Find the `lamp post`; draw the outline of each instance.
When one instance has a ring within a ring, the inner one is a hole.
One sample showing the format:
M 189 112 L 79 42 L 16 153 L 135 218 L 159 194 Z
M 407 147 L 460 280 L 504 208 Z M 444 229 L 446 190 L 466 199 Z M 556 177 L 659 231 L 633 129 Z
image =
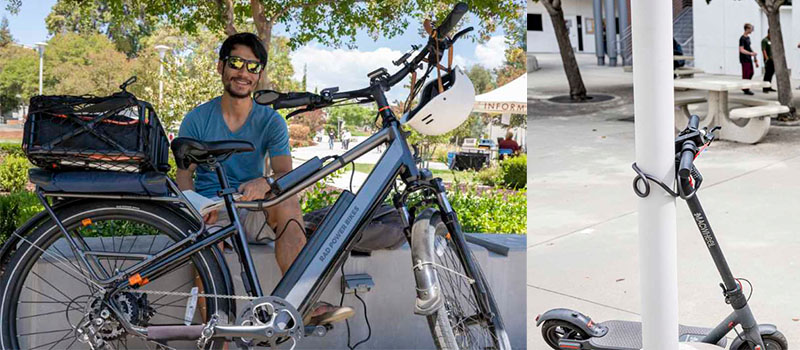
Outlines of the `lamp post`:
M 159 77 L 159 105 L 161 104 L 163 97 L 163 75 L 164 59 L 166 52 L 170 47 L 163 45 L 156 45 L 155 48 L 159 53 L 160 60 Z
M 40 59 L 39 64 L 39 95 L 42 95 L 43 91 L 43 58 L 45 47 L 48 44 L 44 42 L 38 42 L 34 44 L 39 52 Z

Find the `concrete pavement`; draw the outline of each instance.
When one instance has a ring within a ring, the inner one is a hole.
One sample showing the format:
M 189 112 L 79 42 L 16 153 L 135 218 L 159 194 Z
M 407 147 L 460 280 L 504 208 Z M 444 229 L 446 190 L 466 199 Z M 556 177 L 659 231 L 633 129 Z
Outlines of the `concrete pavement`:
M 612 101 L 575 107 L 544 102 L 543 98 L 566 93 L 566 81 L 557 58 L 536 55 L 543 70 L 529 74 L 529 110 L 541 113 L 529 116 L 530 163 L 529 182 L 527 294 L 528 298 L 528 349 L 547 349 L 533 318 L 538 314 L 557 307 L 573 308 L 589 315 L 597 321 L 612 319 L 639 320 L 639 296 L 638 241 L 636 204 L 638 199 L 631 189 L 634 173 L 630 166 L 635 159 L 631 75 L 620 68 L 597 67 L 590 63 L 594 56 L 578 55 L 589 93 L 611 94 L 617 97 Z M 716 142 L 696 161 L 705 181 L 698 195 L 735 276 L 748 279 L 755 287 L 750 303 L 758 322 L 775 324 L 787 337 L 792 348 L 800 345 L 800 306 L 796 291 L 800 286 L 800 215 L 796 215 L 800 201 L 800 128 L 772 126 L 766 139 L 758 145 L 746 145 L 722 141 Z M 680 321 L 687 325 L 714 326 L 731 311 L 725 303 L 718 285 L 720 279 L 685 204 L 678 199 L 677 209 L 679 260 L 678 268 Z M 745 294 L 750 292 L 745 282 Z

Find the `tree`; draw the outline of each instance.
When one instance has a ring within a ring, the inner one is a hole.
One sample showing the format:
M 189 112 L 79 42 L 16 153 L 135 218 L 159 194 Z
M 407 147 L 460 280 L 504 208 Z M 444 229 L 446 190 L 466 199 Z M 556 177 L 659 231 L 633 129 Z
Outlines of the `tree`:
M 569 85 L 571 99 L 576 100 L 585 100 L 587 97 L 586 89 L 581 76 L 578 64 L 573 51 L 569 37 L 568 29 L 566 27 L 561 0 L 540 0 L 551 17 L 562 60 Z
M 0 104 L 3 113 L 16 109 L 24 101 L 37 94 L 38 94 L 38 54 L 33 50 L 13 46 L 13 44 L 0 49 Z
M 0 47 L 6 47 L 8 44 L 13 43 L 14 40 L 11 34 L 9 27 L 9 23 L 7 17 L 3 16 L 0 25 Z
M 362 128 L 370 127 L 378 112 L 372 108 L 359 105 L 343 105 L 332 107 L 327 110 L 328 114 L 328 119 L 326 124 L 332 126 L 337 126 L 339 120 L 343 120 L 347 128 L 353 127 Z
M 158 18 L 186 33 L 193 33 L 205 27 L 214 30 L 222 30 L 229 35 L 237 32 L 237 26 L 247 18 L 253 19 L 257 34 L 268 51 L 272 44 L 273 28 L 280 24 L 285 26 L 290 41 L 288 45 L 292 49 L 309 42 L 314 41 L 334 46 L 351 46 L 359 29 L 365 30 L 375 38 L 381 35 L 392 37 L 404 31 L 409 22 L 409 18 L 421 19 L 427 17 L 442 18 L 458 0 L 421 0 L 415 1 L 393 0 L 282 0 L 278 1 L 257 0 L 243 1 L 225 0 L 203 1 L 188 0 L 178 1 L 148 0 L 99 0 L 95 1 L 61 0 L 58 2 L 70 5 L 71 13 L 86 13 L 98 8 L 98 3 L 107 4 L 110 18 L 94 17 L 105 24 L 139 22 L 147 23 L 151 18 Z M 484 39 L 499 26 L 517 18 L 520 9 L 525 7 L 526 2 L 519 0 L 470 0 L 471 11 L 478 20 L 480 26 L 478 35 Z M 259 88 L 270 87 L 275 75 L 268 71 L 259 84 Z M 10 1 L 7 7 L 11 13 L 20 8 L 21 0 Z M 95 24 L 95 28 L 103 28 Z
M 132 75 L 132 67 L 125 54 L 115 50 L 115 45 L 105 36 L 101 34 L 82 35 L 73 33 L 58 34 L 49 40 L 45 56 L 46 94 L 71 95 L 91 94 L 96 95 L 107 95 L 119 90 L 118 86 Z
M 145 10 L 144 3 L 127 0 L 91 0 L 87 1 L 71 0 L 57 1 L 45 19 L 46 27 L 52 36 L 60 33 L 103 34 L 113 41 L 117 50 L 123 52 L 129 57 L 135 57 L 142 48 L 141 39 L 151 34 L 156 28 L 159 19 Z
M 790 78 L 787 63 L 780 22 L 780 15 L 779 8 L 786 1 L 782 0 L 755 0 L 767 16 L 769 28 L 768 30 L 772 45 L 771 50 L 775 71 L 779 102 L 783 105 L 790 107 L 790 112 L 794 117 L 796 110 L 793 101 Z
M 506 49 L 504 65 L 497 69 L 496 70 L 497 79 L 496 84 L 498 86 L 502 86 L 510 82 L 524 74 L 526 74 L 526 51 L 525 53 L 521 47 L 510 47 Z
M 487 69 L 480 65 L 477 64 L 470 67 L 470 68 L 466 73 L 469 78 L 473 84 L 475 91 L 476 95 L 484 93 L 493 89 L 496 87 L 491 72 Z

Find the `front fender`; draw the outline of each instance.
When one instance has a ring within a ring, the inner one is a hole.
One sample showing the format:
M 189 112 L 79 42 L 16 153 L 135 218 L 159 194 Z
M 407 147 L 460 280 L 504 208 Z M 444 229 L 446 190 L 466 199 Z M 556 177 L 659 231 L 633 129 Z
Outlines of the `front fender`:
M 539 326 L 544 322 L 550 320 L 557 320 L 567 322 L 579 328 L 592 337 L 602 337 L 608 332 L 608 328 L 604 326 L 594 323 L 590 317 L 574 310 L 563 308 L 556 309 L 552 309 L 537 317 L 536 321 L 536 325 Z

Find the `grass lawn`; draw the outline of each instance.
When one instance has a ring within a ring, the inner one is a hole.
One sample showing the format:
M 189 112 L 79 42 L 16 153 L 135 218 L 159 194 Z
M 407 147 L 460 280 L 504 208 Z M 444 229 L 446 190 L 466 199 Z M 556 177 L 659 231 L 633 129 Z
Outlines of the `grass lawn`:
M 440 177 L 443 181 L 448 182 L 454 182 L 454 176 L 458 177 L 459 181 L 466 182 L 472 182 L 475 172 L 469 171 L 458 171 L 444 170 L 432 169 L 431 171 L 435 177 Z M 362 173 L 369 174 L 374 166 L 374 164 L 367 164 L 355 163 L 355 170 Z M 350 166 L 348 165 L 347 169 L 349 170 Z

